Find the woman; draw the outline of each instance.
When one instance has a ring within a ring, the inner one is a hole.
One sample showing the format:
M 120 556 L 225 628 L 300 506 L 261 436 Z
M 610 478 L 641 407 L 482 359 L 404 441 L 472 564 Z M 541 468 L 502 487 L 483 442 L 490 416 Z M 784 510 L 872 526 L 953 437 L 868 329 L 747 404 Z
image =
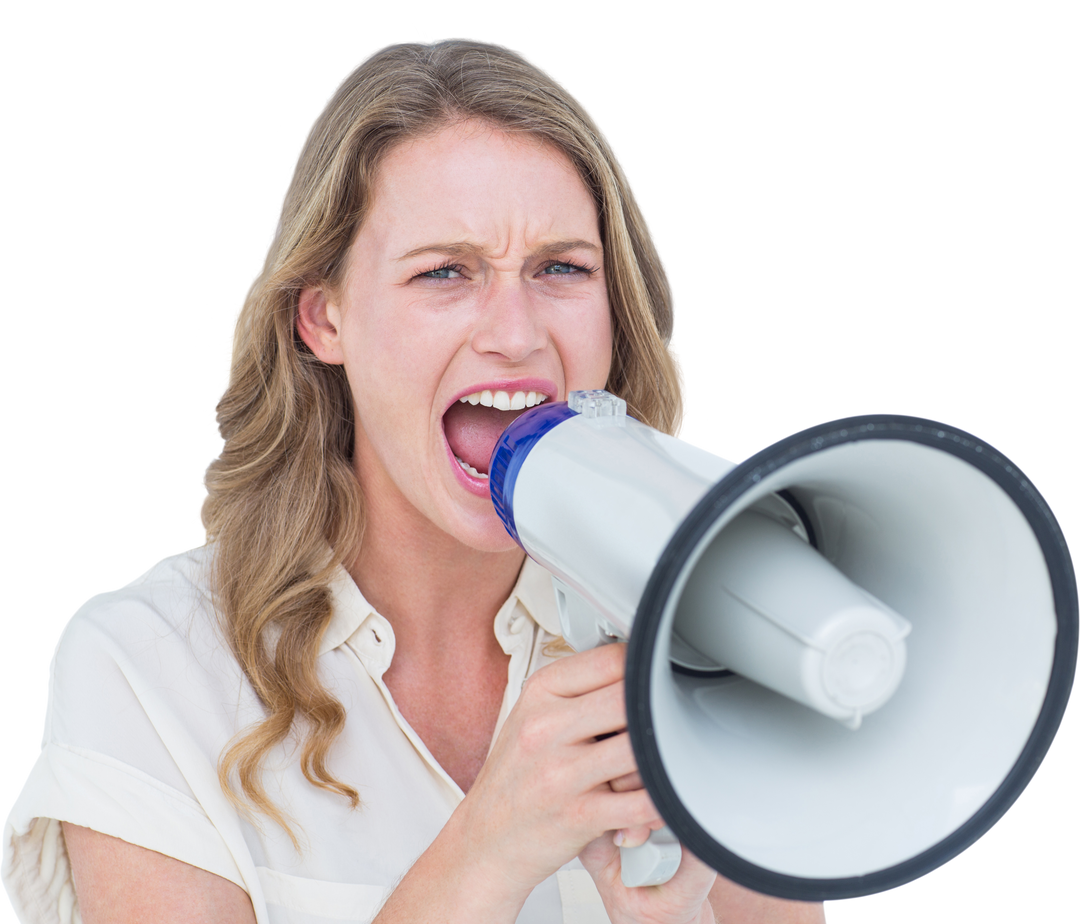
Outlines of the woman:
M 669 884 L 640 890 L 620 886 L 617 844 L 638 844 L 661 822 L 639 782 L 624 729 L 621 646 L 570 656 L 558 638 L 550 582 L 508 538 L 489 501 L 485 467 L 497 434 L 523 409 L 580 388 L 605 387 L 623 396 L 636 417 L 670 432 L 679 420 L 678 378 L 666 347 L 672 321 L 664 275 L 616 161 L 581 108 L 545 76 L 503 49 L 466 42 L 388 48 L 365 63 L 343 85 L 313 129 L 287 196 L 277 237 L 238 323 L 231 382 L 218 410 L 225 450 L 207 473 L 207 547 L 164 562 L 132 586 L 90 602 L 72 621 L 57 652 L 45 750 L 11 817 L 5 839 L 5 879 L 24 920 L 143 921 L 550 921 L 570 918 L 613 921 L 820 920 L 820 908 L 766 899 L 724 882 L 689 854 Z

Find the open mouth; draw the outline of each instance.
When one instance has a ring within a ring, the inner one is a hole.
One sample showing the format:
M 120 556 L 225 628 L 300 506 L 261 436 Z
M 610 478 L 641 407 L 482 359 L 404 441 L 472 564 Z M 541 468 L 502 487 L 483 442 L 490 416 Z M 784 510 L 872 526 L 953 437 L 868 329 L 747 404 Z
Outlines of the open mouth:
M 473 478 L 487 480 L 490 457 L 497 441 L 506 427 L 526 410 L 548 400 L 549 395 L 536 391 L 482 390 L 462 397 L 445 412 L 443 422 L 445 436 L 452 453 L 464 472 Z

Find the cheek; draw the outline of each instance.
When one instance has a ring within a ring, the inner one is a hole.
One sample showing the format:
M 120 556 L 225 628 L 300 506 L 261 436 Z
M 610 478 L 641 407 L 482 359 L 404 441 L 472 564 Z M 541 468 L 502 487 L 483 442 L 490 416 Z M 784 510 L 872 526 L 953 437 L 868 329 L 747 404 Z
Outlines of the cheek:
M 359 420 L 373 442 L 380 444 L 394 444 L 419 431 L 427 432 L 434 414 L 433 402 L 443 375 L 455 353 L 456 337 L 435 319 L 410 310 L 408 305 L 384 306 L 384 311 L 357 314 L 346 322 L 345 367 Z
M 415 331 L 425 329 L 409 316 L 407 306 L 398 305 L 385 298 L 379 299 L 376 294 L 366 292 L 354 297 L 342 320 L 346 372 L 355 393 L 360 392 L 365 396 L 379 397 L 392 403 L 398 400 L 398 393 L 406 386 L 416 381 L 408 372 L 426 369 L 424 358 L 425 346 L 424 338 L 415 335 Z
M 403 417 L 417 406 L 417 377 L 405 374 L 414 362 L 417 369 L 424 367 L 410 355 L 415 345 L 402 335 L 397 325 L 388 324 L 373 312 L 360 311 L 355 305 L 343 318 L 344 367 L 353 401 L 358 432 L 357 439 L 372 446 L 384 464 L 398 467 L 400 451 L 397 442 L 416 425 L 410 420 L 408 427 L 403 425 Z
M 613 331 L 611 317 L 605 300 L 603 308 L 596 311 L 582 314 L 566 334 L 564 341 L 565 345 L 561 351 L 567 379 L 567 390 L 603 387 L 607 380 L 611 364 L 613 344 Z
M 596 335 L 598 342 L 603 344 L 600 353 L 600 360 L 603 370 L 603 379 L 605 383 L 611 366 L 613 351 L 613 324 L 610 309 L 606 309 L 603 323 Z

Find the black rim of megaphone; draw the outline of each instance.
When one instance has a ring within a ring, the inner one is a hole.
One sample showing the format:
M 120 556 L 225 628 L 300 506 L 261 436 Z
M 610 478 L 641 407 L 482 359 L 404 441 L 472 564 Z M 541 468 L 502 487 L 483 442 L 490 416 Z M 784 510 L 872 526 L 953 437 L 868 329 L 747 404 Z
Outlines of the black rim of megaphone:
M 1059 726 L 1070 693 L 1076 664 L 1078 625 L 1075 575 L 1063 535 L 1046 502 L 1019 469 L 992 447 L 963 431 L 925 419 L 885 415 L 848 418 L 810 428 L 774 444 L 733 469 L 707 493 L 673 535 L 651 575 L 638 607 L 627 651 L 626 693 L 631 741 L 641 776 L 660 814 L 688 849 L 723 875 L 751 889 L 783 898 L 816 901 L 849 898 L 884 891 L 923 876 L 963 851 L 995 824 L 1028 784 L 1044 756 Z M 720 515 L 764 478 L 800 458 L 842 444 L 865 440 L 902 440 L 924 444 L 960 457 L 994 480 L 1020 508 L 1040 544 L 1049 573 L 1058 624 L 1052 670 L 1043 706 L 1020 756 L 997 790 L 967 822 L 934 846 L 902 863 L 860 876 L 827 879 L 800 877 L 776 872 L 750 862 L 722 846 L 699 825 L 676 794 L 661 760 L 652 720 L 651 699 L 652 653 L 667 600 L 688 558 Z

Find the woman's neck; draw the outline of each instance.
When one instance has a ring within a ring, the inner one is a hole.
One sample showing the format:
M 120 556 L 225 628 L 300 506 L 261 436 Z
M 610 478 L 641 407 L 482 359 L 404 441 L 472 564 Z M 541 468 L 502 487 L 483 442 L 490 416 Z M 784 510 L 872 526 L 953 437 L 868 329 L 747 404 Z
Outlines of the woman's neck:
M 412 506 L 383 494 L 365 499 L 365 531 L 358 556 L 347 568 L 370 604 L 393 625 L 399 649 L 424 660 L 455 650 L 482 650 L 494 644 L 493 619 L 512 590 L 525 557 L 518 548 L 500 552 L 485 552 L 470 548 L 437 527 Z

